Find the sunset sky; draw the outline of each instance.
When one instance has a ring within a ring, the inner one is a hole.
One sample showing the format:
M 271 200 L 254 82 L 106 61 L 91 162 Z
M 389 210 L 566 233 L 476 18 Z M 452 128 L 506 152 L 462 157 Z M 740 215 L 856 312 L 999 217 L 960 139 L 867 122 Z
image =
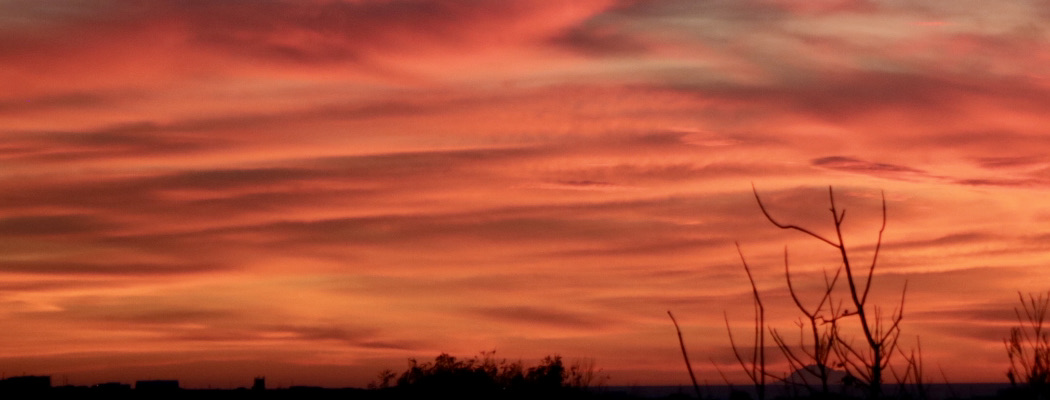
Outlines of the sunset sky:
M 763 218 L 752 193 L 753 183 L 774 217 L 831 235 L 828 185 L 846 214 L 845 240 L 859 264 L 870 260 L 880 221 L 880 191 L 886 194 L 887 224 L 871 300 L 890 312 L 908 281 L 902 346 L 921 344 L 928 374 L 956 382 L 1004 381 L 1008 362 L 1002 341 L 1013 324 L 1018 294 L 1050 290 L 1050 4 L 1045 1 L 467 0 L 50 1 L 0 0 L 0 372 L 53 375 L 55 384 L 180 378 L 184 387 L 242 387 L 264 374 L 270 385 L 364 386 L 382 369 L 403 370 L 409 357 L 431 359 L 443 351 L 463 358 L 494 349 L 498 356 L 532 363 L 549 354 L 596 362 L 616 385 L 689 383 L 667 309 L 676 313 L 701 382 L 721 383 L 715 363 L 737 381 L 744 379 L 728 347 L 723 312 L 746 339 L 751 319 L 750 287 L 733 242 L 739 242 L 766 303 L 769 323 L 795 340 L 797 313 L 787 295 L 782 254 L 787 245 L 796 286 L 813 301 L 827 271 L 837 268 L 835 249 L 798 233 L 779 230 Z

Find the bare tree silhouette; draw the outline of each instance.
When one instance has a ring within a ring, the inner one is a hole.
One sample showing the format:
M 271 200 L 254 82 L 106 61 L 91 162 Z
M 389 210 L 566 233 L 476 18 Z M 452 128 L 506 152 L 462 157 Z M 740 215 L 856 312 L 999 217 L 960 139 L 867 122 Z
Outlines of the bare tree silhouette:
M 797 306 L 810 320 L 814 334 L 814 349 L 811 357 L 827 364 L 830 354 L 824 353 L 829 350 L 834 353 L 840 366 L 867 388 L 872 399 L 881 396 L 885 374 L 894 353 L 898 351 L 898 342 L 907 285 L 903 288 L 900 303 L 886 319 L 880 308 L 868 303 L 871 288 L 886 225 L 886 205 L 884 193 L 882 197 L 882 221 L 871 262 L 866 267 L 866 274 L 855 270 L 856 264 L 844 242 L 842 227 L 846 212 L 837 208 L 832 187 L 827 188 L 835 234 L 834 239 L 829 239 L 810 230 L 796 225 L 780 223 L 771 215 L 762 202 L 756 188 L 752 185 L 754 195 L 760 209 L 769 222 L 778 228 L 800 232 L 833 247 L 839 255 L 849 290 L 849 299 L 854 309 L 839 310 L 833 307 L 830 298 L 835 280 L 827 280 L 825 296 L 813 311 L 803 307 L 790 283 L 790 273 L 785 260 L 789 288 Z M 856 346 L 847 338 L 842 337 L 843 332 L 838 327 L 839 321 L 856 315 L 856 320 L 863 334 L 865 347 Z M 816 328 L 818 318 L 822 324 L 830 324 L 824 335 Z M 831 313 L 822 313 L 824 302 L 828 302 Z M 784 343 L 781 336 L 777 341 L 779 345 Z
M 765 321 L 765 309 L 749 265 L 738 242 L 737 250 L 751 286 L 755 315 L 751 351 L 749 355 L 738 346 L 727 314 L 725 320 L 729 339 L 736 360 L 754 386 L 759 399 L 765 399 L 767 376 L 786 383 L 804 386 L 814 391 L 805 374 L 812 374 L 820 384 L 819 394 L 825 398 L 829 395 L 832 373 L 837 366 L 847 374 L 843 382 L 865 387 L 871 399 L 882 397 L 882 388 L 888 370 L 900 384 L 912 380 L 919 384 L 920 396 L 924 394 L 921 347 L 908 353 L 900 349 L 899 342 L 907 284 L 902 289 L 900 301 L 887 318 L 880 307 L 869 303 L 869 297 L 887 222 L 885 195 L 882 196 L 882 217 L 871 261 L 862 267 L 865 271 L 856 271 L 857 263 L 851 256 L 843 238 L 843 224 L 846 212 L 836 206 L 833 188 L 829 186 L 828 192 L 835 237 L 830 239 L 804 227 L 778 222 L 767 209 L 756 189 L 752 184 L 754 197 L 761 211 L 768 221 L 780 229 L 797 231 L 833 247 L 842 262 L 833 275 L 824 274 L 824 286 L 814 306 L 807 306 L 793 284 L 787 249 L 784 250 L 785 279 L 793 302 L 803 316 L 798 323 L 800 334 L 797 347 L 790 344 L 779 330 L 767 327 Z M 767 329 L 774 342 L 802 382 L 793 382 L 787 377 L 774 376 L 766 370 L 765 339 Z M 864 343 L 857 346 L 841 329 L 843 322 L 855 316 L 858 329 L 863 333 Z M 684 360 L 698 395 L 700 391 L 685 346 L 679 326 L 673 315 L 668 311 L 676 329 Z M 835 300 L 836 286 L 845 271 L 850 308 Z M 890 362 L 895 353 L 900 355 L 906 364 L 905 370 L 899 374 L 891 368 Z M 807 327 L 810 344 L 806 341 Z M 729 381 L 719 368 L 724 380 Z M 1050 350 L 1050 337 L 1046 346 Z

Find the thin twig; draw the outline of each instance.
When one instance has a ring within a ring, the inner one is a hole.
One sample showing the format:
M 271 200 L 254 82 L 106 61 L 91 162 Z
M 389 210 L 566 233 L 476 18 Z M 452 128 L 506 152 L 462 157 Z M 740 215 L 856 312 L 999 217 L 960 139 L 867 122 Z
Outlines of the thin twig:
M 766 363 L 765 352 L 765 335 L 764 308 L 756 285 L 753 276 L 738 242 L 737 241 L 736 247 L 751 286 L 755 308 L 755 328 L 751 367 L 749 373 L 752 380 L 755 385 L 758 398 L 762 400 L 765 398 L 766 371 L 765 367 Z M 728 317 L 726 317 L 727 328 L 728 330 Z M 734 344 L 734 353 L 736 353 L 736 349 Z
M 702 398 L 701 391 L 692 368 L 685 345 L 682 333 L 680 329 L 679 325 L 669 309 L 667 312 L 675 327 L 678 337 L 684 361 L 696 392 L 698 400 Z

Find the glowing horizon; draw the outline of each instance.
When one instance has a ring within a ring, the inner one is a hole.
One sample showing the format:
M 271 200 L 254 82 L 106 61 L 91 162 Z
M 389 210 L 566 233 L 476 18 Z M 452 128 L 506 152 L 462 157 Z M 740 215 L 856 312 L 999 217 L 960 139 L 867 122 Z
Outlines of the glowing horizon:
M 742 331 L 750 328 L 750 288 L 733 244 L 739 241 L 770 310 L 770 325 L 794 336 L 797 314 L 785 291 L 782 258 L 787 245 L 799 285 L 812 288 L 837 261 L 828 246 L 769 225 L 753 200 L 752 183 L 776 217 L 826 234 L 831 228 L 826 189 L 831 185 L 846 216 L 846 243 L 860 260 L 870 257 L 880 217 L 880 191 L 887 197 L 888 221 L 872 296 L 891 309 L 908 281 L 902 342 L 909 349 L 920 336 L 925 362 L 955 382 L 1004 381 L 1008 361 L 1002 342 L 1013 324 L 1017 293 L 1046 293 L 1049 281 L 1050 155 L 1047 9 L 1039 2 L 913 4 L 901 1 L 538 1 L 325 0 L 245 2 L 12 1 L 0 2 L 0 188 L 0 372 L 65 376 L 75 384 L 176 377 L 187 387 L 240 387 L 263 374 L 271 385 L 364 386 L 382 369 L 402 370 L 407 358 L 430 359 L 442 352 L 465 358 L 493 349 L 501 356 L 531 362 L 552 354 L 595 361 L 618 384 L 688 384 L 668 310 L 678 317 L 702 381 L 721 382 L 712 362 L 742 381 L 728 346 L 722 312 Z

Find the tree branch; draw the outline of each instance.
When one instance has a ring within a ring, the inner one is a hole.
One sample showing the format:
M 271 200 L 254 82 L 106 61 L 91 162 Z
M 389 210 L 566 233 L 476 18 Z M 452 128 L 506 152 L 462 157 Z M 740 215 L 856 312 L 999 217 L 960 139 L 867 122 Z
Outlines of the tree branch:
M 691 365 L 685 345 L 682 333 L 676 320 L 669 309 L 667 313 L 672 321 L 676 330 L 685 364 L 697 395 L 698 400 L 702 398 L 701 391 Z
M 755 197 L 762 212 L 771 223 L 781 229 L 793 229 L 802 232 L 822 241 L 832 246 L 838 246 L 837 244 L 813 232 L 801 227 L 794 225 L 781 224 L 774 219 L 768 212 L 761 201 L 761 200 L 753 183 L 752 182 L 753 192 Z

